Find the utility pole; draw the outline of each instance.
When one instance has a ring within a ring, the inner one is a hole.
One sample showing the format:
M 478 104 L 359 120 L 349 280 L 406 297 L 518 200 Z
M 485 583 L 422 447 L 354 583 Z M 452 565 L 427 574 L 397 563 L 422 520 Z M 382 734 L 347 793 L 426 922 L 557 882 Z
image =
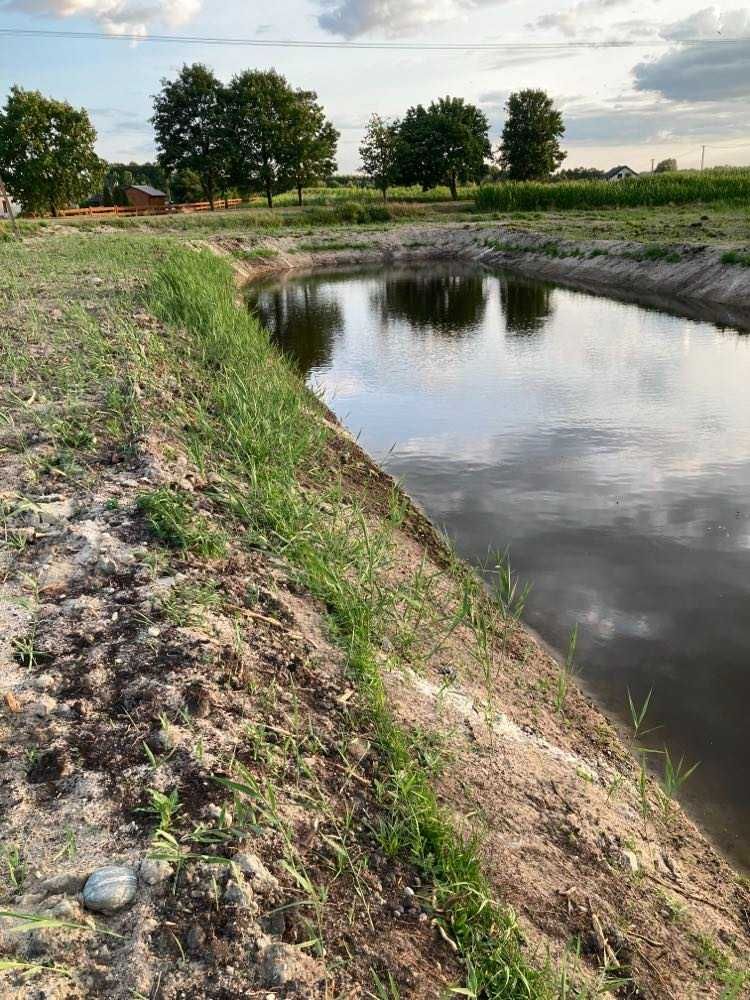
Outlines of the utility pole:
M 701 162 L 701 166 L 700 168 L 702 172 L 704 168 L 705 154 L 706 146 L 702 145 Z
M 13 230 L 17 239 L 20 239 L 20 235 L 14 214 L 10 198 L 2 178 L 0 176 L 0 201 L 4 201 L 7 206 L 8 212 Z
M 652 158 L 651 161 L 651 173 L 653 173 L 654 172 L 654 168 L 655 158 Z

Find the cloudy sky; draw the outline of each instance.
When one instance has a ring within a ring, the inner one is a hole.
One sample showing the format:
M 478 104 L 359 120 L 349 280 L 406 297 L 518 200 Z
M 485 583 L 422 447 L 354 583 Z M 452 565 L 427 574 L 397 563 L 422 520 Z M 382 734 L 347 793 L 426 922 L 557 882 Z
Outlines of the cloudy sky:
M 495 0 L 277 0 L 273 2 L 189 0 L 0 0 L 0 27 L 103 32 L 107 37 L 97 40 L 0 35 L 0 102 L 12 83 L 39 90 L 88 108 L 99 132 L 99 153 L 112 160 L 145 160 L 155 155 L 149 121 L 152 99 L 162 77 L 174 75 L 183 62 L 203 61 L 225 79 L 241 69 L 276 67 L 295 85 L 317 90 L 342 136 L 338 164 L 345 171 L 356 170 L 362 126 L 371 111 L 397 117 L 406 107 L 450 92 L 480 103 L 490 118 L 494 140 L 502 127 L 504 101 L 512 90 L 530 86 L 546 88 L 566 114 L 568 166 L 591 165 L 605 168 L 624 161 L 637 170 L 649 169 L 652 157 L 676 156 L 682 168 L 699 165 L 701 145 L 706 144 L 706 164 L 750 163 L 750 8 L 731 0 L 724 6 L 707 6 L 687 0 Z M 451 44 L 477 43 L 518 46 L 479 51 L 252 47 L 149 41 L 157 33 L 236 39 Z M 591 42 L 618 42 L 618 47 L 580 47 Z M 140 43 L 118 37 L 124 34 L 142 37 Z

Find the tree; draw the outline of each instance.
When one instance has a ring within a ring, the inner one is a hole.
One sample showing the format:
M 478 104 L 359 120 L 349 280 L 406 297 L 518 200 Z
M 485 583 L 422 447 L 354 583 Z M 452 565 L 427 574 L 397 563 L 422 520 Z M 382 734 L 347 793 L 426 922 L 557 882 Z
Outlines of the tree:
M 77 204 L 99 188 L 105 165 L 95 152 L 96 133 L 85 110 L 73 108 L 69 103 L 46 98 L 39 91 L 27 91 L 14 85 L 0 116 L 0 171 L 13 195 L 27 213 L 38 214 L 49 212 L 54 216 L 64 207 Z
M 560 170 L 553 174 L 551 178 L 552 181 L 580 181 L 603 180 L 605 176 L 605 172 L 598 168 L 577 167 Z
M 178 77 L 172 81 L 162 79 L 162 91 L 154 97 L 154 114 L 151 120 L 155 130 L 159 164 L 167 170 L 192 170 L 200 177 L 203 193 L 213 210 L 217 193 L 222 195 L 227 185 L 227 134 L 225 126 L 225 89 L 209 68 L 199 62 L 190 66 L 184 65 Z
M 678 167 L 677 160 L 674 158 L 667 158 L 662 160 L 656 165 L 655 170 L 656 173 L 670 172 L 677 171 Z
M 359 149 L 364 171 L 381 193 L 386 202 L 388 188 L 393 184 L 396 176 L 397 159 L 398 123 L 389 121 L 376 114 L 372 114 L 367 125 L 365 135 Z
M 312 91 L 296 90 L 295 95 L 296 100 L 291 110 L 292 119 L 288 135 L 288 155 L 289 167 L 298 195 L 298 202 L 301 208 L 303 202 L 302 189 L 312 182 L 331 175 L 336 171 L 335 157 L 339 134 L 332 124 L 326 119 L 324 109 L 317 102 L 317 94 Z
M 510 180 L 546 180 L 559 166 L 567 154 L 560 149 L 559 140 L 565 132 L 562 114 L 554 108 L 552 99 L 542 90 L 527 89 L 510 95 L 506 106 L 507 116 L 503 131 L 500 152 L 500 161 Z
M 295 166 L 299 168 L 301 162 L 294 153 L 293 132 L 299 121 L 299 111 L 297 95 L 282 76 L 274 70 L 260 71 L 245 71 L 234 77 L 228 89 L 227 114 L 227 126 L 232 139 L 232 179 L 242 189 L 263 191 L 266 195 L 268 206 L 273 207 L 273 195 L 296 184 Z
M 458 182 L 479 181 L 486 170 L 486 160 L 492 155 L 488 135 L 488 121 L 483 111 L 459 98 L 444 97 L 433 103 L 426 109 L 420 105 L 408 110 L 400 126 L 397 152 L 399 177 L 405 183 L 419 183 L 425 191 L 442 183 L 448 186 L 455 201 L 457 197 Z

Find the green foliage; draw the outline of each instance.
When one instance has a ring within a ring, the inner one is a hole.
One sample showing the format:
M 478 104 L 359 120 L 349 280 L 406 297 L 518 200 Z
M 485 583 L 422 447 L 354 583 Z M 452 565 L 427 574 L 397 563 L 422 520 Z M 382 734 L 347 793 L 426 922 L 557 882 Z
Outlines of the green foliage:
M 510 95 L 506 106 L 507 116 L 503 131 L 500 152 L 500 161 L 510 180 L 518 181 L 547 179 L 561 164 L 566 155 L 560 148 L 559 141 L 565 130 L 561 113 L 555 109 L 551 98 L 543 90 L 527 89 Z
M 39 91 L 27 91 L 14 85 L 0 116 L 0 170 L 14 198 L 20 202 L 26 214 L 57 214 L 59 210 L 77 204 L 98 189 L 105 166 L 94 150 L 96 133 L 85 110 L 73 108 L 69 103 L 46 98 Z
M 380 115 L 372 114 L 368 122 L 364 138 L 359 148 L 364 171 L 386 201 L 388 189 L 396 180 L 397 161 L 398 124 L 384 119 Z
M 440 184 L 448 185 L 452 198 L 456 201 L 458 182 L 479 181 L 485 171 L 485 162 L 491 155 L 487 118 L 476 106 L 466 103 L 460 98 L 445 97 L 433 102 L 426 109 L 421 105 L 409 109 L 398 127 L 397 156 L 397 170 L 400 180 L 405 183 L 419 183 L 425 191 Z
M 662 160 L 655 166 L 655 173 L 673 172 L 677 171 L 678 167 L 677 160 L 673 158 L 667 158 Z
M 476 193 L 476 207 L 482 211 L 510 212 L 514 211 L 577 210 L 647 206 L 651 207 L 682 204 L 717 202 L 737 202 L 750 200 L 750 170 L 715 171 L 648 174 L 615 183 L 603 181 L 546 183 L 535 181 L 511 181 L 495 185 L 483 185 Z
M 184 65 L 174 81 L 162 80 L 162 91 L 154 98 L 154 114 L 151 120 L 154 127 L 160 163 L 164 168 L 194 171 L 199 176 L 205 197 L 213 205 L 216 195 L 227 188 L 228 137 L 226 127 L 224 88 L 212 71 L 202 64 L 196 63 L 190 66 Z
M 291 120 L 287 143 L 287 152 L 290 174 L 294 181 L 297 190 L 299 206 L 303 204 L 302 190 L 308 185 L 333 173 L 336 168 L 335 157 L 339 134 L 332 124 L 326 119 L 324 110 L 318 102 L 316 92 L 299 90 L 295 94 L 296 99 L 291 109 Z
M 185 496 L 167 487 L 163 487 L 150 493 L 141 494 L 138 499 L 138 508 L 144 515 L 148 525 L 155 536 L 168 545 L 179 550 L 192 551 L 204 557 L 219 557 L 224 554 L 226 546 L 225 536 L 211 525 L 205 517 L 195 512 Z

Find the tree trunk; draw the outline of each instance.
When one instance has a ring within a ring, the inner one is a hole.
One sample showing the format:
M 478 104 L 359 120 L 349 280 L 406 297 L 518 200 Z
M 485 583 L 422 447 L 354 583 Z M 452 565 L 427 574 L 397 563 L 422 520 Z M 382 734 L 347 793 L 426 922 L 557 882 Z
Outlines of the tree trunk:
M 452 200 L 455 201 L 457 200 L 457 187 L 456 172 L 452 171 L 450 176 L 449 183 Z
M 266 183 L 266 193 L 268 208 L 273 208 L 272 187 L 270 180 L 269 179 Z
M 382 189 L 383 201 L 387 203 L 387 185 L 383 185 Z
M 303 206 L 303 190 L 302 185 L 298 183 L 297 187 L 298 199 L 298 204 L 300 208 Z

